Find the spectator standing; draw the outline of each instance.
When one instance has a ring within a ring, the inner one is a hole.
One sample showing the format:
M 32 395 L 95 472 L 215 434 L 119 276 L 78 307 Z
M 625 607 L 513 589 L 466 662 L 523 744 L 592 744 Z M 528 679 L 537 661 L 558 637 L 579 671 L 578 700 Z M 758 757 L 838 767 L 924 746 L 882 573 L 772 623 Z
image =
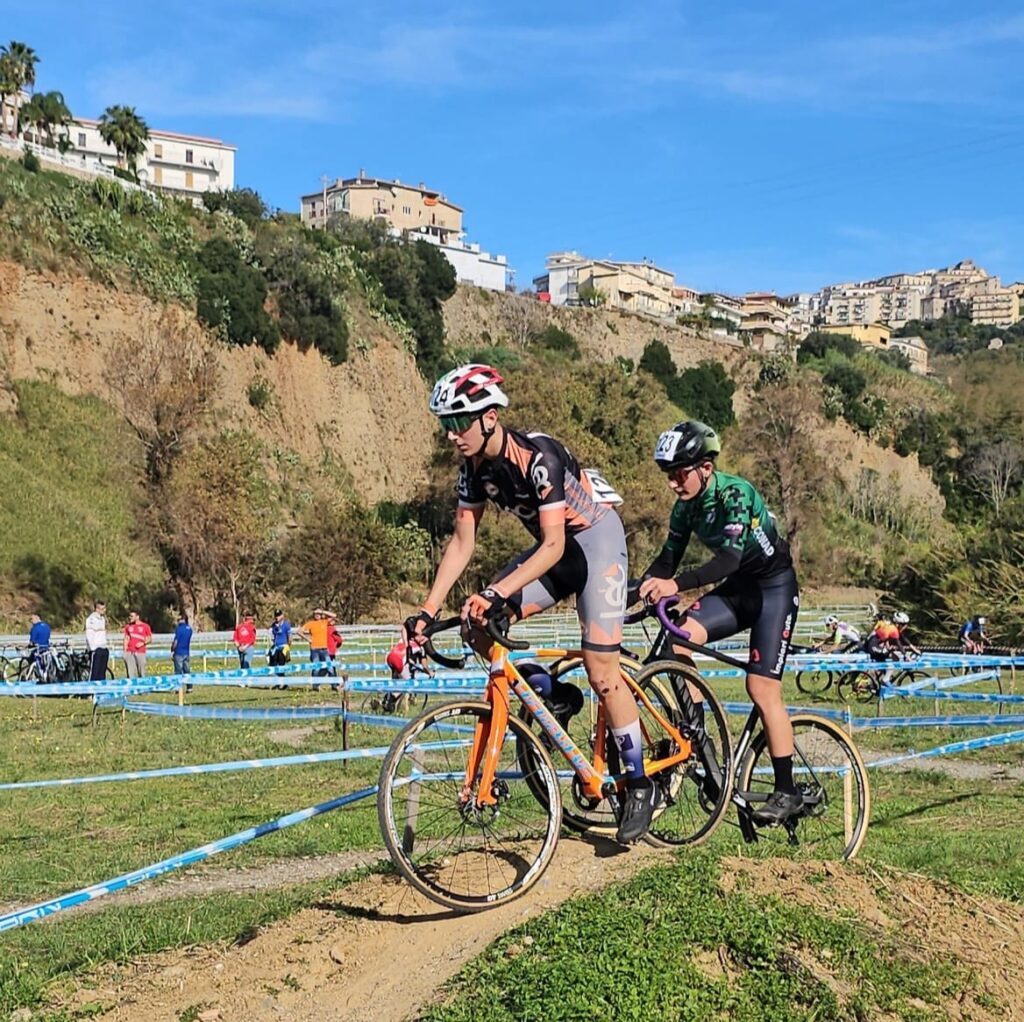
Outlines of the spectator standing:
M 31 646 L 33 659 L 37 667 L 39 679 L 47 682 L 56 680 L 56 674 L 52 659 L 49 655 L 49 650 L 51 635 L 51 626 L 37 614 L 32 614 L 30 619 L 31 625 L 28 639 Z
M 105 680 L 109 657 L 109 652 L 106 628 L 106 604 L 102 601 L 95 601 L 93 611 L 87 618 L 85 624 L 85 637 L 87 648 L 90 653 L 90 681 L 100 681 Z
M 171 649 L 174 669 L 174 673 L 180 675 L 187 675 L 191 674 L 190 665 L 190 646 L 193 634 L 193 630 L 187 616 L 184 612 L 181 614 L 172 639 Z M 186 687 L 186 692 L 192 692 L 193 685 L 189 683 Z
M 327 646 L 329 661 L 328 673 L 332 676 L 336 676 L 337 672 L 335 660 L 338 651 L 343 644 L 344 640 L 336 626 L 336 615 L 331 612 L 327 612 L 328 623 L 327 642 Z
M 28 639 L 29 643 L 35 647 L 37 652 L 43 652 L 49 649 L 51 634 L 51 627 L 47 622 L 43 621 L 38 614 L 32 614 L 30 619 L 31 625 Z
M 126 670 L 128 678 L 146 676 L 146 658 L 148 645 L 152 639 L 153 634 L 149 624 L 141 620 L 140 615 L 135 611 L 130 611 L 129 616 L 129 621 L 123 630 L 123 647 Z
M 310 661 L 314 676 L 322 676 L 326 673 L 328 658 L 328 639 L 329 623 L 326 612 L 321 608 L 316 608 L 311 619 L 300 627 L 299 633 L 309 641 L 310 647 Z
M 193 633 L 187 614 L 182 613 L 176 626 L 171 645 L 174 673 L 181 675 L 190 674 L 190 649 Z
M 271 643 L 268 655 L 268 663 L 272 666 L 281 666 L 288 663 L 290 659 L 290 639 L 292 627 L 283 610 L 277 609 L 274 614 L 274 618 L 270 628 L 271 638 Z M 278 672 L 278 676 L 282 676 L 283 672 Z
M 242 616 L 242 621 L 235 626 L 233 637 L 239 657 L 240 668 L 246 670 L 252 668 L 252 658 L 257 636 L 253 616 L 247 613 Z

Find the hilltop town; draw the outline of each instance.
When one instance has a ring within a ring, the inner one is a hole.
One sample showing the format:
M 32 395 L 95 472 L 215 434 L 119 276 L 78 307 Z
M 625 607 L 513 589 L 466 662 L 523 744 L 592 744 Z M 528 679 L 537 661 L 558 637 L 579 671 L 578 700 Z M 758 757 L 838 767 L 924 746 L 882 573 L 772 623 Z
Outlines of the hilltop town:
M 899 350 L 915 373 L 928 374 L 928 347 L 912 326 L 954 314 L 966 315 L 977 326 L 1010 327 L 1022 320 L 1024 281 L 1006 284 L 968 258 L 948 267 L 888 274 L 874 279 L 825 284 L 815 292 L 784 295 L 755 290 L 738 295 L 702 291 L 676 280 L 675 273 L 648 260 L 597 259 L 575 251 L 553 251 L 528 290 L 539 300 L 555 306 L 607 307 L 692 327 L 716 342 L 767 352 L 795 350 L 813 330 L 847 334 L 869 348 Z M 435 245 L 455 269 L 458 282 L 496 291 L 516 290 L 516 272 L 502 254 L 492 254 L 467 237 L 463 225 L 465 210 L 437 188 L 369 175 L 361 168 L 355 176 L 321 180 L 321 188 L 298 197 L 301 222 L 313 229 L 325 229 L 334 218 L 376 221 L 394 235 Z M 33 97 L 25 92 L 3 95 L 0 108 L 0 153 L 10 156 L 27 151 L 54 168 L 83 177 L 125 176 L 126 157 L 99 121 L 63 115 L 55 125 L 33 111 Z M 236 147 L 219 139 L 146 128 L 133 163 L 134 181 L 121 182 L 201 204 L 211 193 L 235 190 Z

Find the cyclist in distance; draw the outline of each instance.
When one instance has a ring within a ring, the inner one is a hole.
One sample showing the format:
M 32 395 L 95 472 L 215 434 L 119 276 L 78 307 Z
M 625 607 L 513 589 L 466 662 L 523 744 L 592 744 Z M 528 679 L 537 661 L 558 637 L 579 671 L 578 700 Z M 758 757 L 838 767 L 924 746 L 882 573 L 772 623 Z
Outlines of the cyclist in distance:
M 487 587 L 466 599 L 460 614 L 476 629 L 471 640 L 480 654 L 490 651 L 491 641 L 480 629 L 489 617 L 505 615 L 513 621 L 527 618 L 575 595 L 582 634 L 582 656 L 590 683 L 604 704 L 627 784 L 616 839 L 625 845 L 639 840 L 650 827 L 656 800 L 655 784 L 645 776 L 643 742 L 636 701 L 620 677 L 619 656 L 626 596 L 627 556 L 623 525 L 612 505 L 595 499 L 595 483 L 564 445 L 543 433 L 512 430 L 499 423 L 500 410 L 509 407 L 500 372 L 489 366 L 475 363 L 460 366 L 439 379 L 430 398 L 430 410 L 439 418 L 442 431 L 463 459 L 458 478 L 458 502 L 453 535 L 444 552 L 432 586 L 420 612 L 405 622 L 411 640 L 433 621 L 474 554 L 478 526 L 488 500 L 519 518 L 534 540 L 533 545 L 505 566 Z M 529 679 L 542 697 L 551 696 L 551 679 L 541 673 Z
M 989 638 L 985 633 L 986 620 L 985 616 L 971 616 L 961 627 L 958 633 L 958 639 L 965 653 L 982 653 Z
M 825 619 L 824 623 L 826 630 L 825 637 L 815 644 L 814 649 L 820 651 L 828 647 L 828 652 L 846 652 L 860 645 L 861 641 L 861 636 L 858 630 L 839 618 L 835 615 L 828 615 Z
M 896 632 L 894 643 L 895 648 L 905 657 L 909 654 L 915 656 L 921 656 L 921 651 L 909 639 L 907 633 L 910 619 L 906 612 L 899 611 L 894 614 L 893 623 Z
M 789 548 L 758 491 L 746 480 L 715 469 L 715 460 L 721 449 L 719 437 L 711 427 L 693 420 L 681 422 L 660 435 L 653 457 L 677 497 L 671 513 L 668 536 L 660 553 L 648 568 L 639 594 L 650 602 L 714 585 L 708 594 L 691 601 L 683 625 L 695 643 L 704 644 L 750 628 L 749 668 L 745 685 L 766 729 L 774 776 L 774 789 L 765 804 L 753 812 L 754 821 L 763 825 L 784 822 L 802 807 L 802 797 L 793 779 L 794 737 L 782 696 L 782 678 L 799 606 L 799 590 Z M 694 533 L 714 555 L 701 567 L 676 574 L 691 537 Z

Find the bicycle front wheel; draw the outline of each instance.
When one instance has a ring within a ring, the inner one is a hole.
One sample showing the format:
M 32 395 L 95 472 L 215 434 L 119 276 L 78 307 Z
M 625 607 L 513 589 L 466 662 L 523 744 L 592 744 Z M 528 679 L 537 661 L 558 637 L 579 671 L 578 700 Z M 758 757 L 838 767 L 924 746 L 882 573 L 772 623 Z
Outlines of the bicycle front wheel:
M 795 832 L 799 846 L 815 858 L 847 860 L 853 858 L 862 846 L 869 822 L 870 792 L 866 768 L 858 750 L 846 732 L 832 721 L 812 714 L 792 715 L 795 745 L 793 776 L 803 796 L 804 806 L 795 819 Z M 774 777 L 766 734 L 762 727 L 755 736 L 741 762 L 737 780 L 738 794 L 756 808 L 774 789 Z M 785 827 L 757 829 L 758 840 L 788 841 L 789 835 Z
M 826 692 L 833 684 L 833 677 L 832 672 L 822 669 L 810 669 L 797 672 L 795 678 L 796 688 L 807 695 L 820 695 Z
M 848 703 L 852 701 L 863 703 L 868 703 L 874 700 L 878 694 L 878 685 L 873 672 L 856 670 L 844 673 L 837 682 L 836 687 L 837 694 L 843 701 Z
M 561 804 L 558 779 L 548 754 L 535 735 L 517 717 L 509 720 L 492 791 L 497 800 L 494 806 L 477 807 L 475 798 L 462 799 L 473 736 L 478 727 L 490 724 L 490 704 L 472 701 L 445 704 L 432 709 L 403 728 L 383 761 L 378 790 L 378 815 L 384 843 L 397 869 L 419 892 L 446 908 L 467 913 L 488 909 L 522 896 L 539 879 L 555 851 L 561 823 Z M 529 746 L 529 755 L 520 755 L 520 746 Z

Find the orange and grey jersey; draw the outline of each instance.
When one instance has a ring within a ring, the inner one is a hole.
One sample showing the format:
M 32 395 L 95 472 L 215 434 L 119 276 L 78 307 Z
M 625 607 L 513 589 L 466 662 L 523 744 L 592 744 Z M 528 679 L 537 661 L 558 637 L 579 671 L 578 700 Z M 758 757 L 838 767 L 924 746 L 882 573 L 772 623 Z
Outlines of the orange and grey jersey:
M 541 538 L 540 515 L 542 511 L 563 511 L 567 535 L 574 535 L 594 525 L 608 513 L 608 506 L 595 501 L 592 483 L 570 452 L 556 440 L 542 433 L 525 433 L 505 429 L 501 453 L 493 460 L 477 457 L 463 461 L 458 481 L 459 507 L 480 508 L 490 499 L 497 507 L 516 515 L 535 538 Z

